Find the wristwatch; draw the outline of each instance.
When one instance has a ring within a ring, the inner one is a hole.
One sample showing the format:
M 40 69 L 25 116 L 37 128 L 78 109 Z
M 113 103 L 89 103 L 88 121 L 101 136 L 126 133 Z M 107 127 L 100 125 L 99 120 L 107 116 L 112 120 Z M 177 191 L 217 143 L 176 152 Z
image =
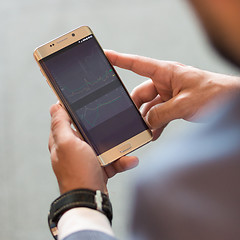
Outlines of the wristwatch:
M 52 202 L 48 216 L 48 222 L 50 230 L 52 234 L 55 239 L 58 239 L 58 232 L 57 225 L 59 220 L 64 213 L 69 210 L 73 208 L 80 207 L 85 207 L 97 210 L 101 212 L 106 215 L 109 220 L 111 225 L 112 219 L 112 206 L 108 196 L 100 191 L 100 190 L 95 191 L 87 189 L 77 189 L 65 193 Z

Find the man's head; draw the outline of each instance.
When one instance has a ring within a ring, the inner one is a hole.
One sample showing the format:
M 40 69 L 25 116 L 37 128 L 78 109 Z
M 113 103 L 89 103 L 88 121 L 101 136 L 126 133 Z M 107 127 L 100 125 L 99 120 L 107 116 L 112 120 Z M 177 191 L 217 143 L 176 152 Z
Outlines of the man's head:
M 240 0 L 189 0 L 192 4 L 202 23 L 211 41 L 221 54 L 225 56 L 227 59 L 240 66 Z

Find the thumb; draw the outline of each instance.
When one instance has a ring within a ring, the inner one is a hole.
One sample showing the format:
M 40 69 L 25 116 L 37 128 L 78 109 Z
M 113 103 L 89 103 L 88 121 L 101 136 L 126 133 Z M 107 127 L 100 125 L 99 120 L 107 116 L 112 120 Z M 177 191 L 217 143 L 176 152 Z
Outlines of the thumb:
M 53 115 L 62 107 L 58 104 L 54 104 L 50 107 L 50 111 L 49 109 L 51 117 L 53 117 Z
M 182 110 L 181 112 L 182 107 L 180 107 L 179 100 L 176 98 L 172 98 L 166 102 L 160 103 L 156 105 L 153 106 L 147 113 L 145 118 L 147 123 L 152 129 L 157 129 L 166 126 L 170 121 L 184 117 L 182 115 Z
M 51 120 L 51 127 L 52 135 L 56 143 L 60 142 L 64 139 L 67 139 L 67 137 L 72 137 L 71 122 L 71 121 L 67 113 L 66 112 L 60 105 L 56 104 L 50 108 Z

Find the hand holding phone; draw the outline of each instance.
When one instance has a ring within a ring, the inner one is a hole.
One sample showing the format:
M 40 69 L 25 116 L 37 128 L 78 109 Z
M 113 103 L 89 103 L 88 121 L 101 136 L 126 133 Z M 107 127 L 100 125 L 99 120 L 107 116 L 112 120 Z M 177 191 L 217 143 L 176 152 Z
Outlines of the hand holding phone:
M 151 140 L 152 136 L 150 131 L 133 102 L 115 70 L 109 62 L 89 27 L 84 26 L 74 30 L 41 46 L 35 50 L 34 56 L 38 63 L 43 74 L 60 101 L 65 107 L 75 126 L 84 139 L 94 150 L 101 164 L 106 165 L 119 158 L 138 148 Z
M 52 121 L 51 131 L 49 139 L 49 148 L 51 155 L 53 169 L 58 180 L 59 187 L 61 194 L 74 189 L 84 188 L 94 190 L 100 190 L 103 192 L 107 193 L 106 185 L 108 178 L 112 177 L 116 174 L 130 169 L 134 167 L 138 164 L 138 158 L 134 156 L 123 156 L 117 161 L 115 161 L 111 164 L 103 168 L 101 167 L 93 150 L 87 143 L 83 141 L 72 131 L 71 124 L 71 120 L 66 112 L 59 104 L 54 104 L 50 110 Z

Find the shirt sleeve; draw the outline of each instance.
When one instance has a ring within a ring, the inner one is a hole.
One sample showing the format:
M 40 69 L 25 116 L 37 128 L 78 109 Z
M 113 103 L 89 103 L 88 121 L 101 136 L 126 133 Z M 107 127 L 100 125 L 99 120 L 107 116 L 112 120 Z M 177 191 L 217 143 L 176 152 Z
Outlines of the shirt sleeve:
M 109 221 L 107 217 L 102 213 L 96 210 L 95 210 L 88 208 L 81 207 L 79 208 L 75 208 L 70 210 L 63 214 L 58 223 L 58 240 L 62 240 L 71 234 L 79 231 L 90 230 L 102 232 L 107 234 L 111 236 L 114 236 L 114 234 Z

